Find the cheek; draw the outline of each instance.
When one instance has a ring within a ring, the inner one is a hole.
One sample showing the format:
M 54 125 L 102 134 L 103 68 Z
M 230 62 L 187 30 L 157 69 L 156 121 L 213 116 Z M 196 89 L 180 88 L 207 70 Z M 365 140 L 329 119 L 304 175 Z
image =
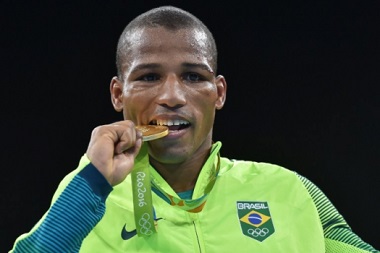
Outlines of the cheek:
M 198 91 L 199 95 L 201 95 L 199 100 L 203 105 L 203 106 L 208 107 L 215 109 L 215 103 L 218 97 L 217 95 L 217 91 L 216 86 L 212 85 L 211 85 L 208 87 Z
M 215 88 L 210 87 L 210 88 L 200 91 L 195 102 L 195 107 L 199 108 L 198 109 L 199 115 L 203 123 L 202 122 L 202 127 L 204 127 L 209 128 L 213 123 L 215 115 L 215 109 L 216 111 L 215 105 L 217 98 L 217 92 Z
M 139 116 L 141 116 L 142 112 L 146 110 L 146 108 L 149 104 L 147 101 L 145 96 L 141 94 L 136 94 L 126 93 L 128 94 L 124 95 L 123 102 L 123 115 L 125 120 L 131 120 L 136 123 L 139 122 Z
M 209 135 L 213 127 L 215 115 L 215 109 L 213 109 L 213 106 L 209 103 L 207 104 L 202 104 L 199 108 L 199 112 L 197 124 L 196 123 L 197 133 L 195 139 L 199 140 L 203 140 L 205 137 Z

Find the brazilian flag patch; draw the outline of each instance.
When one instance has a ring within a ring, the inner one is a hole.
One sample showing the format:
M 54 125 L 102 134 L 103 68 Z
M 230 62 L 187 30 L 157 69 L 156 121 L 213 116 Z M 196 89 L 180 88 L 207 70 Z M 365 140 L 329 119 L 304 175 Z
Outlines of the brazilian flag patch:
M 241 227 L 243 234 L 256 240 L 261 242 L 263 241 L 275 232 L 275 231 L 267 202 L 247 202 L 237 201 L 237 207 L 238 215 Z

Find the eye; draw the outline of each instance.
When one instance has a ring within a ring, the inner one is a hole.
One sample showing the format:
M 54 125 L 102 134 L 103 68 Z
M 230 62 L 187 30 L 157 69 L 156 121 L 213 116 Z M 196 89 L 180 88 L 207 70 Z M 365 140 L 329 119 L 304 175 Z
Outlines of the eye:
M 156 81 L 160 79 L 159 75 L 155 74 L 151 73 L 153 74 L 146 74 L 142 76 L 139 78 L 137 79 L 139 80 L 147 82 L 151 82 Z
M 199 82 L 204 80 L 204 79 L 200 74 L 192 72 L 188 73 L 185 73 L 184 75 L 184 79 L 185 81 L 194 82 Z

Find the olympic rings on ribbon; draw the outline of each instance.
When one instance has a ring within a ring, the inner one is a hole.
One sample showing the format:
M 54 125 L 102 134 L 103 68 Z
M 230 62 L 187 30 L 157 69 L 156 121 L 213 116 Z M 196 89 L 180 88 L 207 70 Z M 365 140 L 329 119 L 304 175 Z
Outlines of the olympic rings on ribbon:
M 139 225 L 141 226 L 140 233 L 146 235 L 151 235 L 153 232 L 151 228 L 151 224 L 149 223 L 150 215 L 148 213 L 144 213 L 139 221 Z

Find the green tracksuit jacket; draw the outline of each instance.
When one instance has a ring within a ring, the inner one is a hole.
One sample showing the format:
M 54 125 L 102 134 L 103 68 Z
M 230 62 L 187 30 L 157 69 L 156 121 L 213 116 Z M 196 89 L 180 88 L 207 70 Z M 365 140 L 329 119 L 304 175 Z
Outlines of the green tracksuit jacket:
M 273 164 L 231 160 L 222 156 L 216 182 L 210 193 L 202 211 L 197 213 L 188 212 L 170 204 L 158 193 L 152 193 L 153 203 L 158 231 L 149 237 L 140 237 L 136 235 L 131 186 L 131 179 L 129 175 L 124 182 L 112 188 L 84 154 L 77 169 L 64 178 L 53 197 L 52 205 L 42 218 L 29 233 L 22 235 L 17 239 L 11 252 L 54 252 L 109 253 L 128 252 L 201 253 L 261 252 L 308 253 L 379 252 L 363 241 L 355 234 L 323 193 L 310 181 L 294 172 Z M 193 199 L 202 196 L 215 167 L 221 143 L 217 142 L 213 146 L 212 151 L 200 174 L 193 193 Z M 153 168 L 150 168 L 152 180 L 168 193 L 174 196 L 178 196 Z

